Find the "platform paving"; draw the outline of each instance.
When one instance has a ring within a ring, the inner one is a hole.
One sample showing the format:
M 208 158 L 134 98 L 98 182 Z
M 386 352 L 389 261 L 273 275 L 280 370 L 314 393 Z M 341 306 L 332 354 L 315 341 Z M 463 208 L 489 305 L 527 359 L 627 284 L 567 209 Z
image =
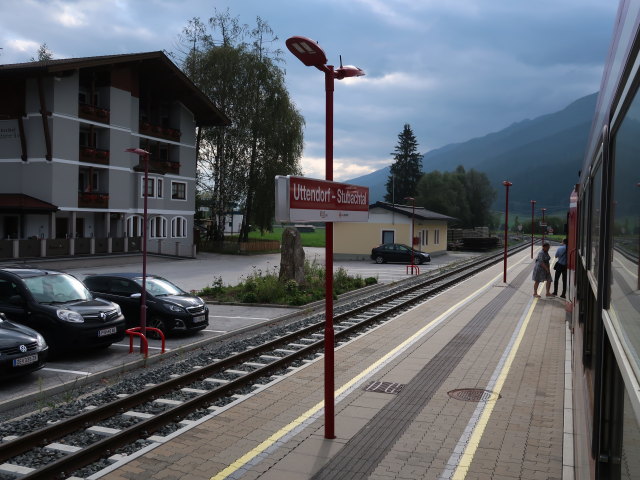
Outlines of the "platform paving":
M 352 479 L 400 480 L 453 478 L 480 479 L 563 479 L 563 460 L 571 457 L 570 442 L 563 448 L 565 418 L 569 418 L 565 403 L 565 368 L 566 330 L 564 305 L 559 298 L 532 299 L 531 261 L 527 252 L 512 260 L 507 284 L 502 283 L 502 265 L 496 266 L 437 296 L 358 339 L 339 347 L 335 353 L 335 439 L 326 439 L 322 406 L 324 369 L 320 360 L 287 376 L 265 390 L 234 405 L 125 464 L 116 466 L 105 478 L 112 480 L 154 479 L 181 480 L 234 478 L 271 480 Z M 462 401 L 448 394 L 456 389 L 483 389 L 489 392 L 487 401 Z M 404 385 L 398 394 L 364 391 L 373 380 Z M 564 465 L 565 478 L 570 477 L 571 467 Z

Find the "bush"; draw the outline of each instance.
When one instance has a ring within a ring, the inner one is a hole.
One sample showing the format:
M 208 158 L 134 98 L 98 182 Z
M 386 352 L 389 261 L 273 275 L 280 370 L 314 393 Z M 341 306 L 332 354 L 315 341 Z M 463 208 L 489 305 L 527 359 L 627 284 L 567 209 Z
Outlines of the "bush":
M 275 268 L 271 271 L 264 272 L 257 270 L 248 275 L 246 279 L 237 285 L 224 287 L 221 278 L 216 278 L 212 285 L 204 288 L 197 294 L 207 297 L 211 300 L 224 302 L 260 303 L 298 306 L 323 299 L 325 295 L 325 271 L 324 266 L 314 262 L 305 261 L 304 270 L 306 279 L 302 285 L 294 280 L 280 282 Z M 364 280 L 359 276 L 352 277 L 341 267 L 334 273 L 334 299 L 340 294 L 377 283 L 376 279 L 372 277 Z

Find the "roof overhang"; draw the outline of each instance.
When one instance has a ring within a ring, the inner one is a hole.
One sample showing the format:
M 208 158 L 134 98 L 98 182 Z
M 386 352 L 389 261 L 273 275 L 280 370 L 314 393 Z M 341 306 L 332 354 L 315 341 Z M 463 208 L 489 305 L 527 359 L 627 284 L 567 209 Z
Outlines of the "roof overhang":
M 0 194 L 0 213 L 50 213 L 60 210 L 57 206 L 30 196 L 23 194 L 4 194 Z

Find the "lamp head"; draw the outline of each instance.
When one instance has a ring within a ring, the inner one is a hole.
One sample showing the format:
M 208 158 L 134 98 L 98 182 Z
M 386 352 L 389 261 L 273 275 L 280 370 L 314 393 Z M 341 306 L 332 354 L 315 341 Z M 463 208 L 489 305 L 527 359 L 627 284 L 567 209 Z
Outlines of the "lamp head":
M 327 63 L 326 54 L 316 42 L 308 38 L 300 36 L 294 36 L 287 39 L 285 43 L 290 52 L 295 56 L 306 66 L 314 66 L 319 68 Z
M 128 148 L 124 150 L 127 152 L 134 153 L 138 155 L 149 155 L 149 152 L 145 150 L 138 148 Z
M 506 180 L 502 182 L 505 187 L 509 187 L 512 186 L 512 182 L 506 181 Z
M 351 77 L 364 76 L 365 72 L 361 69 L 357 67 L 350 65 L 345 65 L 347 66 L 342 66 L 335 70 L 335 78 L 339 80 L 344 78 Z

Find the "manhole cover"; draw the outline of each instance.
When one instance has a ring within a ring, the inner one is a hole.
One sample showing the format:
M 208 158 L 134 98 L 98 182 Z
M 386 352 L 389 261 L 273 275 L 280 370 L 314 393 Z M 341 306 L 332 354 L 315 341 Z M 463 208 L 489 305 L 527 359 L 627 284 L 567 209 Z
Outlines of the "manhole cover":
M 394 383 L 388 382 L 375 381 L 367 385 L 364 389 L 365 391 L 383 393 L 394 394 L 398 394 L 404 386 L 403 384 Z
M 471 402 L 485 402 L 491 400 L 496 400 L 502 397 L 499 394 L 494 392 L 482 389 L 472 388 L 465 389 L 459 389 L 453 390 L 448 392 L 448 395 L 452 398 L 459 400 Z

